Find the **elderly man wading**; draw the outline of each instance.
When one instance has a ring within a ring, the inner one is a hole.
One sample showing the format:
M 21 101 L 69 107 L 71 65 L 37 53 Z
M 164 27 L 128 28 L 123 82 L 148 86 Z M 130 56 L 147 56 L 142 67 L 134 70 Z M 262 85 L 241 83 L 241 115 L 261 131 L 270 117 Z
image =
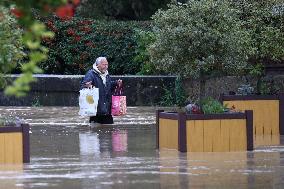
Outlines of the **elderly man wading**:
M 89 70 L 86 74 L 84 78 L 81 83 L 81 88 L 94 87 L 99 88 L 99 98 L 97 110 L 97 115 L 95 116 L 91 116 L 89 120 L 89 121 L 91 123 L 91 127 L 92 125 L 105 124 L 113 124 L 113 118 L 111 114 L 111 100 L 112 92 L 116 86 L 120 87 L 122 84 L 122 80 L 111 81 L 111 79 L 108 72 L 108 62 L 106 58 L 107 57 L 98 57 L 93 65 L 93 69 Z

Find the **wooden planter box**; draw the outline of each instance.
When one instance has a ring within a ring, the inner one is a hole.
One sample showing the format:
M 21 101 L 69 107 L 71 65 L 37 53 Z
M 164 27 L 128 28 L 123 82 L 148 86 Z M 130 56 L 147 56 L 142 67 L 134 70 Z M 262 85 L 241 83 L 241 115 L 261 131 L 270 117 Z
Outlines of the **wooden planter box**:
M 29 140 L 29 125 L 27 124 L 23 124 L 19 127 L 15 126 L 0 126 L 0 164 L 8 164 L 25 163 L 29 163 L 30 161 Z
M 254 133 L 256 136 L 275 135 L 284 135 L 284 94 L 280 94 L 278 95 L 248 95 L 244 96 L 240 95 L 222 95 L 221 100 L 223 104 L 228 104 L 228 108 L 234 105 L 237 109 L 244 110 L 253 110 L 253 121 Z
M 252 111 L 245 111 L 245 113 L 223 114 L 191 114 L 168 112 L 164 112 L 161 110 L 156 111 L 157 148 L 161 149 L 162 148 L 175 149 L 184 152 L 218 152 L 241 151 L 253 150 L 253 115 Z

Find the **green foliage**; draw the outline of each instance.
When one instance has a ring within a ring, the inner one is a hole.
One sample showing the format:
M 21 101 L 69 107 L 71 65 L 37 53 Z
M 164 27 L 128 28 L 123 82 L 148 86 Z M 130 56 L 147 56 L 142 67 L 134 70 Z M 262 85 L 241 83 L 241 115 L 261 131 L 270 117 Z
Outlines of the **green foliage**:
M 239 11 L 239 16 L 244 22 L 244 27 L 249 30 L 252 36 L 252 44 L 255 49 L 249 58 L 250 63 L 267 63 L 276 62 L 280 63 L 284 61 L 284 20 L 283 1 L 279 0 L 254 0 L 250 1 L 244 0 L 235 0 L 233 4 Z
M 209 114 L 224 113 L 226 108 L 226 106 L 223 106 L 220 102 L 216 100 L 211 97 L 209 97 L 207 98 L 202 100 L 201 103 L 202 110 L 204 114 Z
M 110 64 L 110 73 L 118 75 L 125 74 L 135 74 L 141 70 L 141 62 L 133 62 L 133 59 L 136 54 L 135 49 L 138 47 L 135 39 L 135 30 L 140 28 L 141 29 L 149 30 L 149 23 L 145 22 L 117 22 L 111 21 L 107 22 L 103 21 L 97 21 L 75 18 L 67 22 L 54 18 L 49 18 L 46 22 L 49 28 L 56 33 L 56 37 L 51 40 L 49 39 L 45 40 L 45 44 L 49 47 L 49 59 L 41 63 L 40 67 L 45 70 L 45 73 L 54 74 L 85 74 L 88 69 L 90 69 L 95 60 L 99 56 L 106 56 Z
M 164 94 L 161 99 L 160 104 L 160 105 L 165 106 L 177 106 L 180 108 L 184 107 L 187 99 L 186 93 L 182 85 L 182 78 L 179 76 L 177 76 L 175 82 L 174 86 L 169 86 L 165 87 L 164 85 Z
M 254 51 L 249 55 L 248 63 L 249 63 L 245 74 L 251 75 L 257 79 L 256 94 L 274 93 L 266 91 L 266 87 L 263 86 L 261 79 L 264 75 L 264 64 L 275 64 L 284 63 L 284 17 L 283 0 L 253 0 L 249 1 L 243 0 L 233 0 L 233 6 L 239 10 L 239 14 L 240 18 L 244 21 L 243 27 L 247 29 L 251 33 L 252 45 L 254 47 Z
M 265 95 L 267 95 L 271 93 L 270 90 L 270 89 L 266 83 L 261 83 L 260 86 L 260 94 Z
M 148 20 L 155 12 L 159 8 L 165 8 L 167 4 L 171 0 L 84 0 L 78 8 L 77 15 L 81 17 L 89 18 L 102 19 L 106 19 L 127 20 Z
M 42 106 L 40 102 L 39 97 L 36 97 L 33 101 L 32 103 L 32 107 L 38 107 Z
M 11 86 L 5 87 L 5 95 L 14 95 L 18 97 L 23 96 L 29 91 L 31 82 L 36 81 L 32 74 L 41 72 L 37 64 L 47 58 L 48 49 L 41 45 L 41 38 L 52 38 L 54 34 L 51 32 L 47 31 L 45 25 L 34 18 L 34 12 L 35 10 L 42 14 L 46 13 L 53 8 L 57 6 L 67 2 L 66 0 L 59 0 L 55 1 L 51 0 L 40 0 L 42 1 L 34 0 L 27 1 L 9 0 L 4 0 L 0 2 L 1 7 L 3 5 L 11 9 L 11 10 L 17 19 L 18 23 L 23 27 L 24 31 L 22 38 L 23 43 L 27 47 L 29 51 L 28 62 L 24 63 L 21 69 L 23 74 L 14 81 Z
M 137 43 L 137 46 L 135 50 L 136 55 L 133 60 L 134 64 L 142 65 L 141 66 L 141 71 L 138 72 L 138 74 L 143 75 L 153 75 L 158 73 L 158 72 L 155 68 L 154 64 L 151 62 L 150 61 L 150 55 L 147 49 L 154 41 L 155 39 L 155 37 L 152 31 L 150 31 L 136 30 L 135 39 Z
M 165 11 L 160 10 L 153 16 L 154 24 L 154 31 L 156 39 L 153 45 L 149 48 L 152 62 L 156 65 L 159 70 L 165 71 L 171 74 L 179 74 L 186 77 L 191 76 L 197 78 L 201 74 L 210 76 L 213 72 L 227 73 L 232 75 L 240 73 L 246 67 L 247 56 L 252 50 L 250 47 L 250 33 L 242 28 L 243 23 L 237 14 L 237 10 L 233 9 L 227 1 L 223 0 L 204 0 L 196 1 L 190 0 L 188 4 L 178 5 L 171 5 L 169 9 Z
M 4 6 L 0 6 L 0 88 L 1 88 L 5 87 L 6 83 L 4 76 L 4 74 L 10 73 L 12 69 L 16 67 L 19 62 L 24 56 L 22 39 L 21 37 L 23 33 L 23 31 L 18 27 L 17 22 L 15 18 L 11 16 L 8 9 L 3 7 Z
M 263 75 L 264 73 L 264 68 L 263 64 L 258 63 L 256 64 L 249 64 L 247 68 L 248 70 L 249 75 L 256 77 L 259 77 Z
M 0 117 L 0 127 L 3 126 L 19 126 L 19 123 L 20 125 L 22 121 L 17 117 L 14 117 L 10 115 L 6 117 L 1 117 L 1 114 Z
M 161 73 L 163 73 L 158 71 L 157 70 L 153 63 L 149 62 L 143 62 L 141 68 L 142 66 L 141 70 L 136 74 L 141 75 L 157 75 Z
M 270 80 L 260 79 L 259 84 L 259 90 L 258 92 L 263 95 L 275 95 L 280 94 L 278 93 L 282 90 L 280 90 L 280 86 L 276 85 L 273 80 Z
M 19 77 L 13 82 L 12 86 L 8 86 L 5 90 L 5 94 L 10 95 L 14 95 L 18 97 L 26 95 L 26 94 L 30 89 L 30 83 L 37 80 L 32 76 L 32 74 L 37 73 L 41 73 L 41 69 L 37 66 L 38 63 L 47 59 L 47 55 L 48 49 L 41 45 L 41 38 L 44 37 L 53 37 L 53 33 L 48 31 L 46 31 L 46 28 L 44 24 L 37 21 L 34 21 L 29 28 L 30 30 L 29 32 L 25 32 L 22 39 L 23 39 L 24 44 L 27 46 L 30 51 L 28 56 L 29 62 L 23 64 L 21 68 L 21 70 L 23 74 Z
M 183 88 L 182 84 L 182 80 L 180 76 L 178 76 L 175 81 L 175 97 L 176 105 L 181 108 L 182 107 L 186 105 L 185 103 L 187 98 L 186 95 L 185 90 Z
M 174 92 L 173 92 L 172 88 L 169 88 L 168 90 L 168 88 L 164 86 L 164 95 L 162 96 L 159 104 L 162 106 L 174 106 L 175 104 Z

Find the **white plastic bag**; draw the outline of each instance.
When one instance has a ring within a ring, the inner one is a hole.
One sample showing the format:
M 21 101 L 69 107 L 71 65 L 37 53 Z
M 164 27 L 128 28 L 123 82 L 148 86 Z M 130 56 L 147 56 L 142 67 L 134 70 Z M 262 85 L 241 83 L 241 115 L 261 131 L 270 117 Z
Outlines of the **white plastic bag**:
M 99 97 L 99 89 L 97 88 L 85 88 L 80 90 L 79 103 L 80 110 L 79 111 L 79 115 L 82 116 L 96 116 L 98 103 Z

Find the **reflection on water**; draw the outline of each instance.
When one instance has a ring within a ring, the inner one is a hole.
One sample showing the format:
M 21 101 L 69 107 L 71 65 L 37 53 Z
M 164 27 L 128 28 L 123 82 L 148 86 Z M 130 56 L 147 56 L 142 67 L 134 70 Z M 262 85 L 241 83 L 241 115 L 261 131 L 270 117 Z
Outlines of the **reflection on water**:
M 283 154 L 280 152 L 273 152 L 267 153 L 266 149 L 261 149 L 254 152 L 239 152 L 219 153 L 215 152 L 213 153 L 190 153 L 182 154 L 175 151 L 161 151 L 160 154 L 160 180 L 162 188 L 170 186 L 170 188 L 283 188 L 284 184 L 284 167 L 278 165 L 283 164 Z
M 118 152 L 127 152 L 127 145 L 128 147 L 127 141 L 128 137 L 127 132 L 128 134 L 127 130 L 120 130 L 116 129 L 112 131 L 110 131 L 111 138 L 110 138 L 105 134 L 109 132 L 107 132 L 103 134 L 92 131 L 91 131 L 84 133 L 79 133 L 79 141 L 80 155 L 83 156 L 88 156 L 93 157 L 98 156 L 102 153 L 110 153 L 111 150 L 113 153 Z M 110 146 L 113 149 L 109 149 Z
M 180 153 L 179 153 L 175 150 L 161 150 L 159 155 L 160 171 L 160 181 L 161 188 L 182 188 L 181 183 L 179 182 L 181 182 L 180 178 L 182 174 L 182 172 L 180 172 L 180 162 L 184 161 L 181 159 L 183 158 L 179 158 Z
M 1 180 L 0 188 L 15 189 L 22 189 L 23 187 L 23 185 L 21 181 L 14 180 L 16 179 L 15 178 L 24 176 L 23 175 L 23 165 L 17 165 L 19 164 L 13 165 L 6 164 L 4 165 L 0 165 L 0 182 Z
M 206 153 L 180 153 L 174 150 L 155 150 L 156 132 L 154 125 L 150 123 L 155 113 L 151 108 L 143 108 L 140 113 L 138 109 L 132 108 L 131 120 L 137 119 L 137 123 L 133 125 L 127 124 L 123 125 L 103 126 L 91 129 L 85 124 L 79 124 L 80 120 L 74 117 L 74 109 L 54 107 L 41 107 L 42 111 L 36 108 L 25 108 L 15 111 L 15 107 L 12 111 L 19 116 L 23 115 L 24 119 L 29 119 L 33 123 L 38 123 L 42 120 L 41 124 L 32 124 L 30 140 L 31 146 L 31 162 L 19 168 L 19 165 L 0 166 L 0 189 L 21 188 L 29 189 L 33 188 L 65 189 L 119 188 L 190 188 L 284 188 L 284 137 L 276 137 L 275 141 L 281 141 L 268 146 L 259 146 L 252 152 Z M 117 122 L 124 122 L 116 117 Z M 10 110 L 5 110 L 6 115 Z M 270 137 L 271 142 L 275 140 Z M 143 112 L 152 112 L 146 114 Z
M 126 152 L 127 150 L 127 130 L 116 130 L 112 132 L 112 150 L 115 152 Z
M 100 153 L 100 145 L 98 135 L 97 133 L 79 133 L 80 152 L 80 155 L 85 156 L 92 156 L 99 155 Z

